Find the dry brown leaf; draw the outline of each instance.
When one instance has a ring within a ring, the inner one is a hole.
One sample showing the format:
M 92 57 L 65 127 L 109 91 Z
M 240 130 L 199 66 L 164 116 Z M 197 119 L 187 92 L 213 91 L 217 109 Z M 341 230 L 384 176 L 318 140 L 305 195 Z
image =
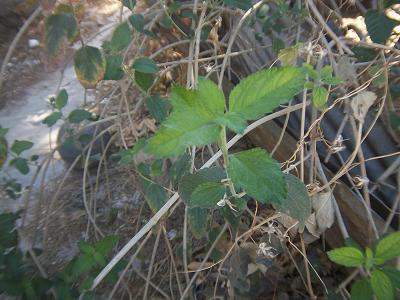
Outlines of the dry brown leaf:
M 351 108 L 353 112 L 354 117 L 360 122 L 363 123 L 366 115 L 369 109 L 374 103 L 377 98 L 376 94 L 374 92 L 368 91 L 362 91 L 354 97 L 350 103 Z

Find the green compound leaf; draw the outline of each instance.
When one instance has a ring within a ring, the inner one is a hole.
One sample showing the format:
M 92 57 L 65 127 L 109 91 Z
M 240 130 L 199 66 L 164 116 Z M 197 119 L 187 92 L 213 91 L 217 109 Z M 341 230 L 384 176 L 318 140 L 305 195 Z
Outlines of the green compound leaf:
M 45 30 L 46 34 L 45 43 L 46 48 L 50 56 L 54 56 L 59 49 L 62 40 L 66 37 L 69 41 L 73 41 L 77 33 L 77 23 L 75 18 L 72 13 L 59 13 L 48 16 L 45 21 Z
M 312 91 L 312 100 L 314 107 L 320 109 L 324 108 L 327 102 L 329 92 L 323 87 L 321 86 L 315 86 Z
M 284 176 L 280 169 L 279 163 L 272 159 L 267 152 L 259 148 L 255 148 L 250 150 L 244 151 L 229 156 L 229 162 L 228 173 L 230 178 L 236 187 L 242 189 L 250 196 L 262 203 L 274 203 L 278 204 L 282 203 L 287 196 L 287 190 Z
M 79 123 L 85 120 L 87 120 L 91 119 L 92 115 L 91 113 L 85 110 L 81 109 L 76 109 L 71 112 L 68 117 L 69 122 L 74 123 Z
M 364 263 L 365 259 L 362 252 L 359 249 L 351 247 L 343 247 L 341 248 L 334 249 L 332 250 L 327 252 L 329 259 L 337 264 L 339 264 L 348 267 L 356 267 L 360 266 Z
M 160 96 L 156 95 L 155 96 L 151 96 L 146 99 L 146 105 L 148 110 L 150 114 L 156 121 L 160 123 L 164 121 L 166 118 L 168 113 L 169 105 L 169 101 L 162 99 Z
M 199 186 L 209 183 L 215 183 L 220 184 L 222 179 L 226 178 L 226 175 L 223 169 L 218 167 L 214 167 L 210 168 L 202 169 L 192 174 L 187 174 L 183 176 L 181 181 L 179 184 L 179 194 L 182 199 L 186 204 L 190 206 L 194 192 L 197 190 L 197 198 L 199 195 L 199 190 L 204 190 L 205 186 L 201 187 Z
M 371 278 L 371 285 L 374 293 L 377 299 L 378 300 L 394 300 L 394 289 L 391 281 L 389 277 L 383 272 L 376 269 L 372 271 Z
M 397 24 L 397 22 L 387 17 L 384 12 L 381 12 L 377 10 L 368 10 L 365 16 L 365 21 L 367 28 L 369 34 L 373 42 L 381 44 L 384 44 L 390 36 L 393 29 Z
M 61 120 L 62 114 L 62 113 L 58 111 L 52 113 L 43 120 L 42 123 L 47 125 L 48 127 L 52 127 L 60 118 Z
M 124 22 L 117 27 L 113 33 L 112 37 L 110 42 L 106 43 L 105 42 L 105 47 L 109 49 L 115 53 L 115 52 L 119 52 L 125 49 L 130 43 L 132 39 L 132 33 L 130 28 L 127 22 Z
M 32 148 L 34 144 L 33 142 L 24 140 L 15 140 L 12 145 L 11 147 L 11 151 L 18 155 L 19 155 L 23 152 Z
M 289 67 L 283 68 L 272 68 L 268 70 L 263 70 L 249 76 L 240 82 L 232 91 L 229 98 L 229 111 L 240 113 L 246 120 L 254 120 L 275 109 L 281 104 L 286 102 L 293 98 L 303 87 L 305 82 L 303 70 L 299 68 Z
M 375 250 L 375 259 L 377 264 L 379 264 L 385 262 L 385 261 L 393 259 L 400 256 L 400 231 L 399 231 L 391 234 L 390 234 L 379 241 L 377 246 Z
M 137 58 L 133 63 L 131 67 L 137 71 L 142 72 L 140 73 L 152 74 L 157 73 L 159 69 L 156 63 L 151 59 L 147 57 L 140 57 L 142 58 Z
M 122 55 L 111 55 L 106 57 L 106 67 L 105 74 L 103 79 L 106 80 L 120 80 L 123 78 L 124 74 L 122 67 L 123 58 Z
M 307 192 L 307 190 L 303 182 L 296 177 L 290 174 L 285 174 L 285 178 L 287 185 L 287 197 L 279 204 L 274 204 L 274 206 L 278 211 L 282 212 L 299 221 L 300 231 L 303 231 L 305 224 L 311 213 L 311 202 Z
M 373 298 L 373 293 L 372 288 L 370 282 L 366 279 L 360 279 L 353 283 L 353 284 L 351 288 L 351 300 L 372 300 Z
M 94 88 L 99 81 L 103 79 L 105 72 L 106 65 L 106 61 L 103 55 L 99 49 L 95 47 L 89 46 L 84 46 L 76 52 L 74 56 L 74 68 L 78 79 L 82 85 L 86 88 Z
M 209 210 L 201 208 L 195 207 L 193 208 L 189 208 L 188 211 L 188 223 L 191 231 L 193 235 L 196 239 L 199 239 L 205 236 L 208 231 L 207 225 L 209 216 L 208 211 Z
M 182 154 L 188 146 L 210 144 L 216 142 L 220 133 L 220 126 L 214 121 L 224 113 L 224 95 L 212 81 L 202 78 L 199 81 L 197 90 L 188 90 L 182 87 L 174 86 L 171 92 L 171 102 L 173 109 L 169 118 L 163 123 L 161 128 L 150 140 L 147 146 L 147 151 L 152 154 L 158 157 L 164 157 Z

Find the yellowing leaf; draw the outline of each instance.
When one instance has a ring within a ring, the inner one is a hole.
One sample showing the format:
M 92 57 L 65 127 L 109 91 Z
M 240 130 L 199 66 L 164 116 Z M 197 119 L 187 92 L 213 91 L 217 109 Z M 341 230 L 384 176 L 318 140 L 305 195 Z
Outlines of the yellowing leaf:
M 66 37 L 70 42 L 74 39 L 77 33 L 77 23 L 75 18 L 72 13 L 59 13 L 48 16 L 45 21 L 45 30 L 46 34 L 45 45 L 48 52 L 51 56 L 55 55 L 59 48 L 62 39 Z
M 105 59 L 103 55 L 99 49 L 95 47 L 89 46 L 84 46 L 76 52 L 74 56 L 74 66 L 77 77 L 81 84 L 86 88 L 94 88 L 99 81 L 103 79 L 105 73 L 106 63 Z

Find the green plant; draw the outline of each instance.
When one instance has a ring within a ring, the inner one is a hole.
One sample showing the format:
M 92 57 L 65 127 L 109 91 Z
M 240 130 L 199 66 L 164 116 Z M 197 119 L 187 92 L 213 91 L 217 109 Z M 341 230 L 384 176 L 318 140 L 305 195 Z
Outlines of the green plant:
M 19 249 L 18 244 L 19 238 L 15 223 L 19 218 L 20 213 L 4 213 L 0 215 L 0 294 L 5 294 L 11 296 L 18 296 L 22 299 L 78 299 L 80 293 L 84 295 L 83 299 L 87 300 L 96 298 L 96 293 L 89 291 L 94 277 L 105 265 L 110 256 L 111 252 L 118 242 L 119 237 L 114 235 L 107 236 L 93 244 L 82 242 L 78 243 L 80 254 L 70 261 L 62 271 L 54 275 L 53 279 L 45 278 L 37 273 L 30 255 L 29 251 L 27 256 Z M 118 278 L 118 274 L 127 263 L 122 260 L 105 279 L 112 284 L 116 282 Z M 33 251 L 33 255 L 39 255 L 39 251 Z M 53 294 L 54 297 L 50 296 L 50 289 Z
M 304 184 L 294 176 L 285 174 L 280 170 L 280 166 L 265 150 L 257 148 L 230 154 L 227 145 L 227 130 L 243 134 L 249 120 L 256 120 L 289 100 L 303 88 L 305 80 L 305 74 L 302 68 L 286 67 L 259 71 L 243 80 L 231 91 L 229 98 L 229 105 L 227 110 L 223 92 L 210 80 L 200 77 L 197 89 L 189 90 L 179 86 L 173 87 L 171 93 L 172 112 L 161 125 L 159 131 L 146 142 L 142 142 L 132 149 L 120 152 L 121 163 L 130 163 L 141 149 L 159 158 L 180 156 L 174 164 L 170 176 L 170 184 L 178 188 L 180 196 L 188 207 L 188 218 L 190 227 L 194 236 L 199 238 L 205 235 L 211 211 L 217 209 L 228 222 L 235 232 L 238 227 L 240 214 L 245 208 L 250 197 L 262 204 L 272 204 L 276 209 L 285 213 L 298 220 L 302 229 L 311 211 L 309 199 Z M 155 213 L 164 205 L 167 199 L 166 188 L 159 182 L 162 166 L 162 160 L 157 160 L 150 166 L 142 163 L 136 168 L 141 175 L 146 198 L 151 209 Z M 219 146 L 223 157 L 223 167 L 214 167 L 190 171 L 192 157 L 185 152 L 188 147 L 199 146 L 214 143 Z
M 388 300 L 395 299 L 395 290 L 400 288 L 400 271 L 385 265 L 391 260 L 400 257 L 400 232 L 394 232 L 379 240 L 373 250 L 367 247 L 364 252 L 356 247 L 344 247 L 331 250 L 327 253 L 329 258 L 334 262 L 343 266 L 350 267 L 358 267 L 363 268 L 367 277 L 354 282 L 351 291 L 351 299 L 358 300 L 372 299 L 374 294 L 378 300 Z

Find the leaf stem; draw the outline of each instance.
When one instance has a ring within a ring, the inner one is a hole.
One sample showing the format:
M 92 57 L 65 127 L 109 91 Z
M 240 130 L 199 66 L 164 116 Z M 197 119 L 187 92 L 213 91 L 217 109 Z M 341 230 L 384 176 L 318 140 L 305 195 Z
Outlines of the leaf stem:
M 238 197 L 232 182 L 229 178 L 228 170 L 229 162 L 228 155 L 228 151 L 226 135 L 226 128 L 225 126 L 221 126 L 220 136 L 219 141 L 219 145 L 223 158 L 225 171 L 228 179 L 228 183 L 229 189 L 233 197 Z

